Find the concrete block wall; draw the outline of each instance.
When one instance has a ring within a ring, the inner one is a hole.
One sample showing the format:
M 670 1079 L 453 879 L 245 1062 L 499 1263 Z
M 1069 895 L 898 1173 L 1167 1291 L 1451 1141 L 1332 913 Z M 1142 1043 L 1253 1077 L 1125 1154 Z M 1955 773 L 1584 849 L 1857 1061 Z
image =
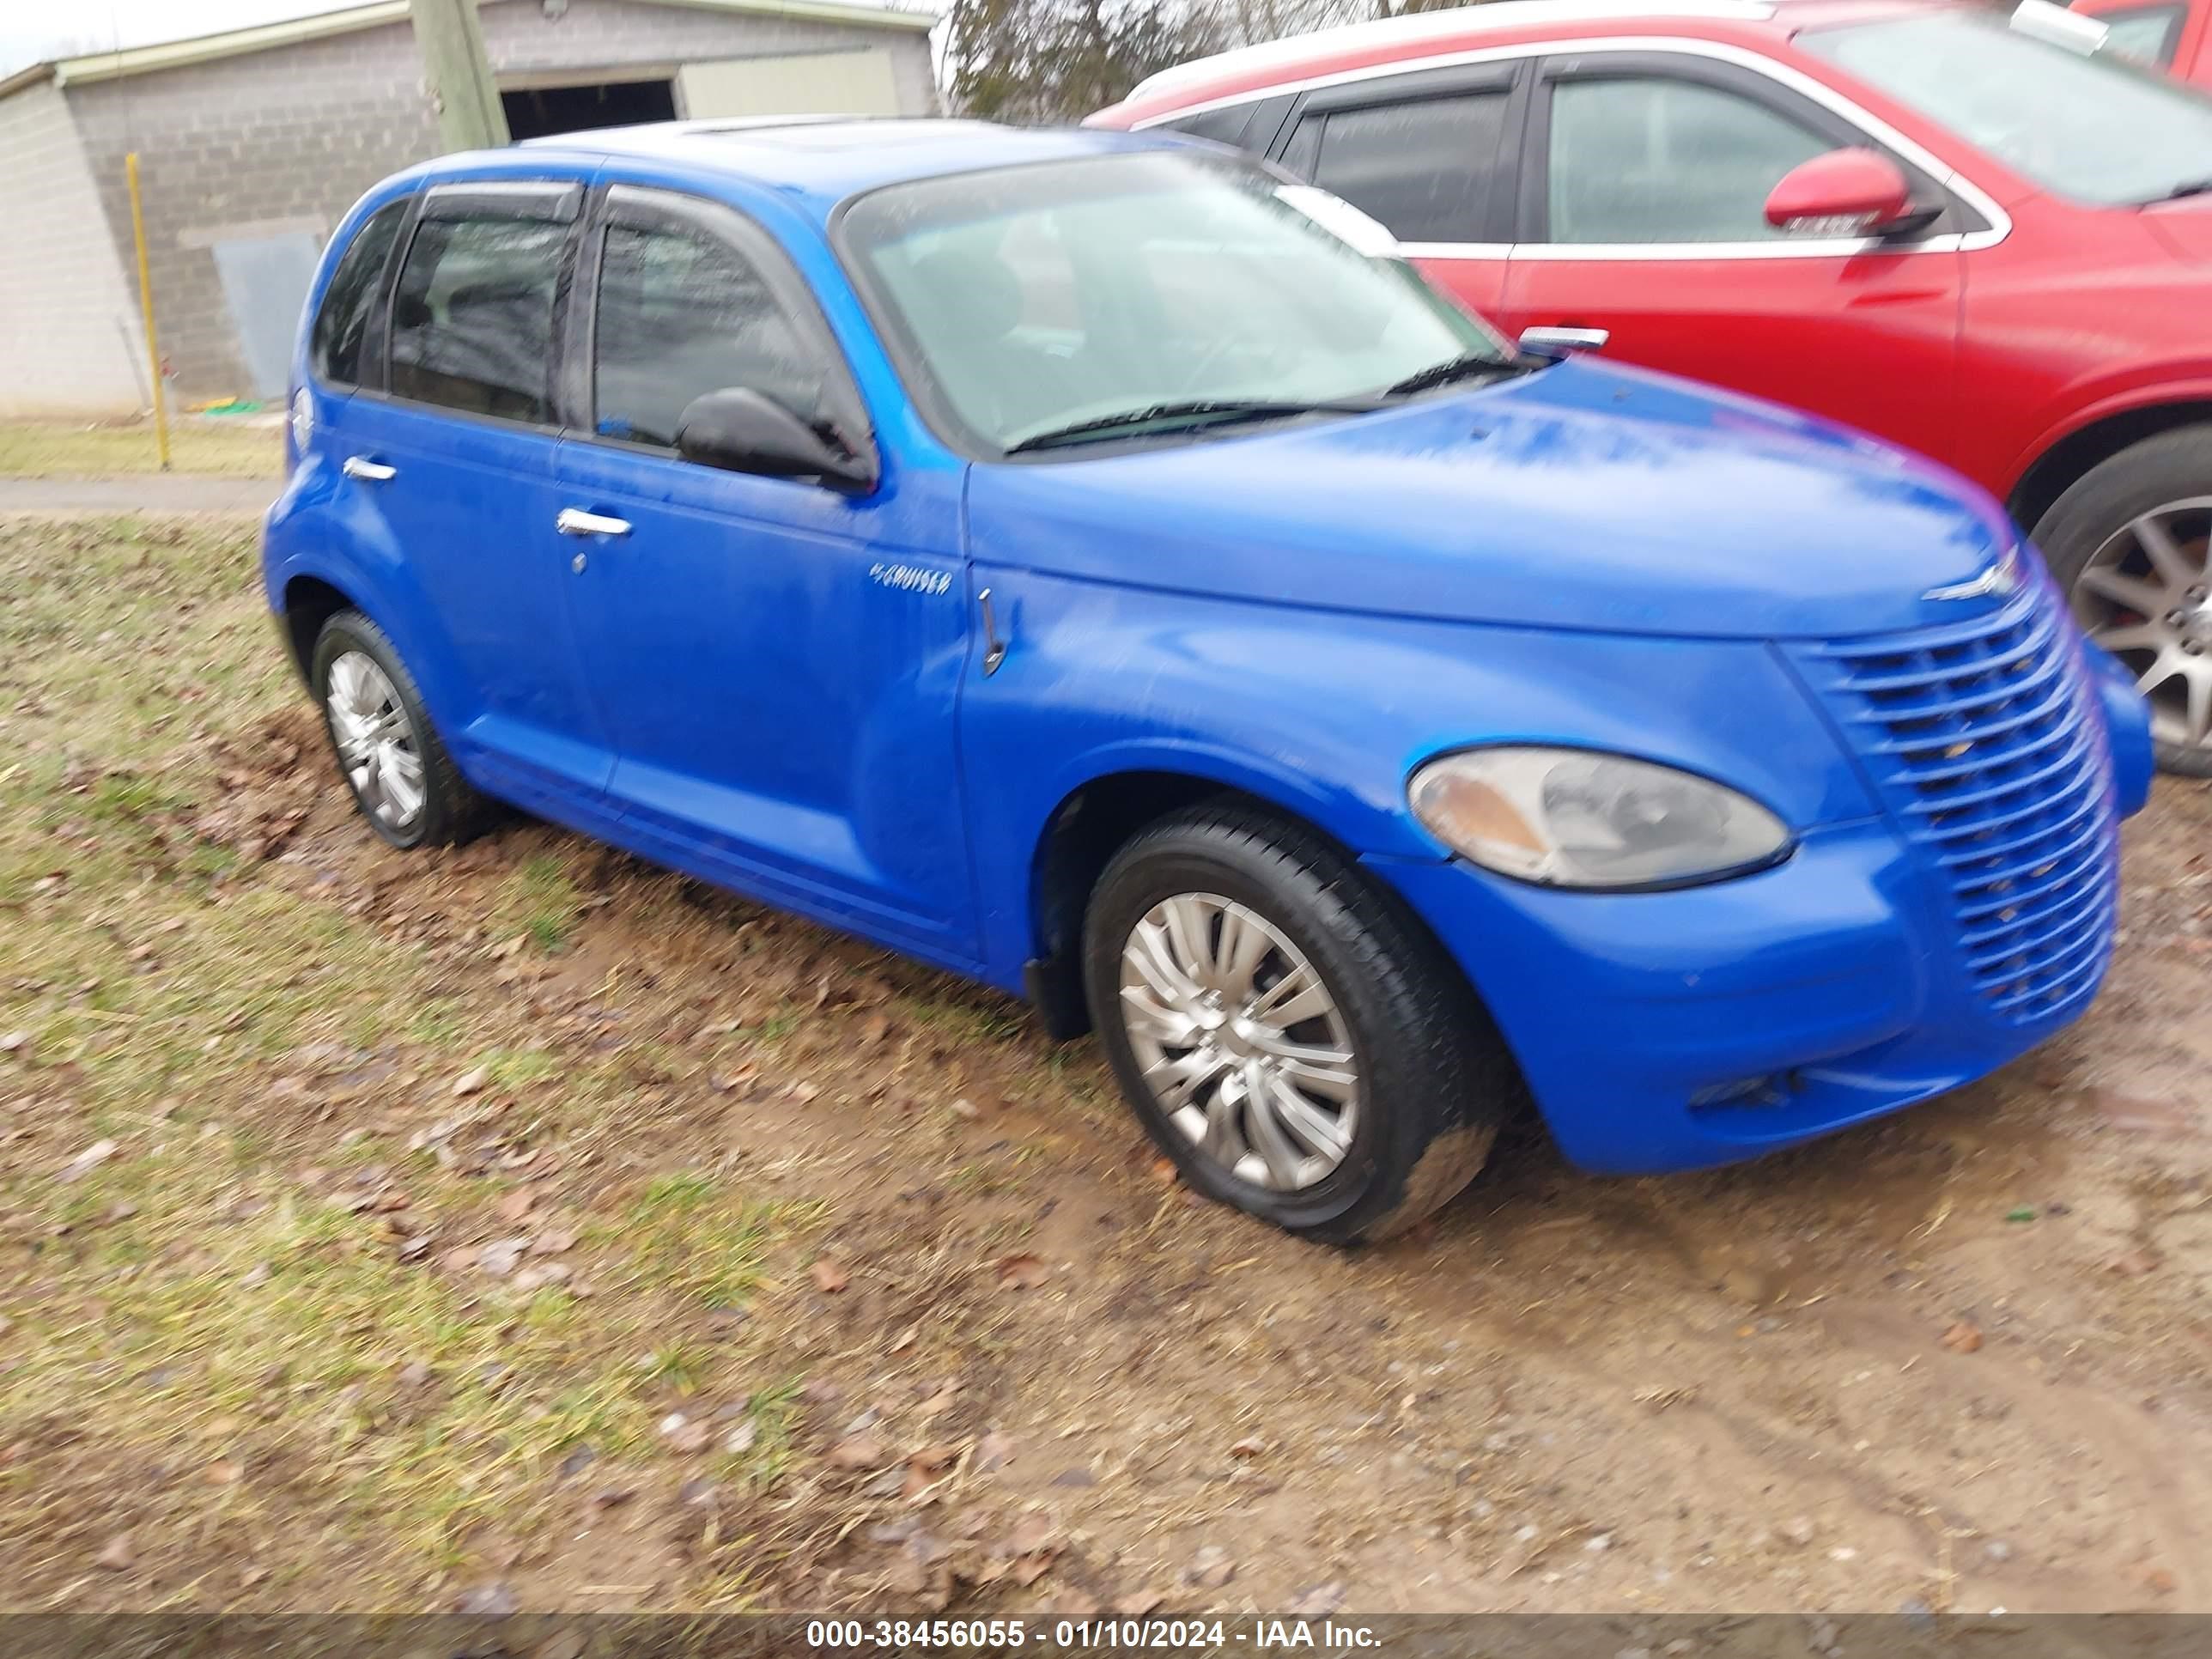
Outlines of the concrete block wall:
M 322 241 L 357 196 L 385 175 L 437 152 L 439 144 L 409 26 L 400 23 L 246 55 L 65 88 L 121 258 L 132 258 L 124 156 L 138 150 L 160 342 L 182 399 L 245 392 L 249 383 L 211 250 L 215 241 L 305 228 Z
M 125 415 L 149 402 L 150 392 L 137 317 L 136 284 L 119 264 L 90 169 L 62 93 L 49 82 L 24 88 L 0 101 L 0 415 Z
M 211 252 L 215 241 L 307 229 L 322 240 L 362 191 L 386 174 L 441 152 L 410 25 L 401 22 L 204 63 L 66 88 L 118 258 L 132 259 L 123 156 L 139 149 L 161 343 L 185 399 L 244 391 L 248 380 Z M 937 108 L 927 34 L 629 0 L 570 0 L 550 15 L 542 0 L 490 0 L 481 12 L 489 56 L 499 75 L 665 67 L 683 60 L 830 51 L 842 45 L 883 46 L 892 54 L 903 104 L 922 114 Z

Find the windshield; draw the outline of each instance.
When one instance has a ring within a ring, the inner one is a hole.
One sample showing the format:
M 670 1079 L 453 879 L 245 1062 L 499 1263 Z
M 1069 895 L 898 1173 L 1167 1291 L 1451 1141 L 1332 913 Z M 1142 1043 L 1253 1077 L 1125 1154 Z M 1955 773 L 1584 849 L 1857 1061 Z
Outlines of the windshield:
M 1346 408 L 1449 362 L 1500 373 L 1515 361 L 1510 348 L 1387 252 L 1387 234 L 1334 199 L 1226 159 L 1160 150 L 957 175 L 884 188 L 855 201 L 839 229 L 848 262 L 905 358 L 908 380 L 930 412 L 993 451 L 1204 430 L 1207 415 L 1289 419 L 1319 404 Z M 1401 392 L 1449 380 L 1449 372 Z
M 2011 29 L 2002 17 L 1960 9 L 1806 32 L 1796 44 L 1960 135 L 2023 176 L 2058 195 L 2097 206 L 2146 203 L 2212 181 L 2212 100 L 2106 52 L 2088 57 Z

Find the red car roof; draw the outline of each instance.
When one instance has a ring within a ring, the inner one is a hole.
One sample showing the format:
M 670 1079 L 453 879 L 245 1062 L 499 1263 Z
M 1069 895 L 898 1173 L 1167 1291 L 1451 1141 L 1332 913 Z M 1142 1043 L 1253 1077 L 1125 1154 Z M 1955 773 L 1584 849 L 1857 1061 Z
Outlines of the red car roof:
M 1628 33 L 1679 35 L 1746 41 L 1785 39 L 1798 29 L 1954 3 L 1957 0 L 1498 0 L 1490 3 L 1349 25 L 1237 49 L 1162 71 L 1139 84 L 1124 101 L 1091 118 L 1091 124 L 1123 126 L 1200 104 L 1346 70 L 1565 35 L 1586 38 Z

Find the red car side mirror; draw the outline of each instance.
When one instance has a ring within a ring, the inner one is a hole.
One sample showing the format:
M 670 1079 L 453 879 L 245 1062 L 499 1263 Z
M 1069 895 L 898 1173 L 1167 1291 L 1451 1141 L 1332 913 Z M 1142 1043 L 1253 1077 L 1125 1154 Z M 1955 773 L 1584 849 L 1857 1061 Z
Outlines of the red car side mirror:
M 1765 203 L 1766 222 L 1789 234 L 1838 237 L 1877 234 L 1898 227 L 1913 215 L 1910 183 L 1899 167 L 1887 157 L 1868 148 L 1848 148 L 1825 153 L 1799 165 L 1780 179 Z

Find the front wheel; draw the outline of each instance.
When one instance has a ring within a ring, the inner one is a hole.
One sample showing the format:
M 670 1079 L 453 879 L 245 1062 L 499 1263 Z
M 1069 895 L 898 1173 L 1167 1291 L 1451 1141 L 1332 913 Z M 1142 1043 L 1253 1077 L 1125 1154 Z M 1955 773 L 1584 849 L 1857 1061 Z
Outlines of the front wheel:
M 1085 933 L 1085 980 L 1093 1019 L 1125 1094 L 1152 1138 L 1198 1190 L 1306 1237 L 1341 1244 L 1402 1232 L 1457 1193 L 1477 1172 L 1518 1089 L 1517 1073 L 1489 1019 L 1444 953 L 1402 908 L 1320 837 L 1261 812 L 1225 804 L 1178 814 L 1137 835 L 1108 865 L 1091 897 Z
M 2034 536 L 2085 634 L 2129 665 L 2150 704 L 2154 751 L 2161 769 L 2191 777 L 2212 777 L 2212 427 L 2197 425 L 2138 442 L 2090 471 L 2065 492 L 2036 526 Z

